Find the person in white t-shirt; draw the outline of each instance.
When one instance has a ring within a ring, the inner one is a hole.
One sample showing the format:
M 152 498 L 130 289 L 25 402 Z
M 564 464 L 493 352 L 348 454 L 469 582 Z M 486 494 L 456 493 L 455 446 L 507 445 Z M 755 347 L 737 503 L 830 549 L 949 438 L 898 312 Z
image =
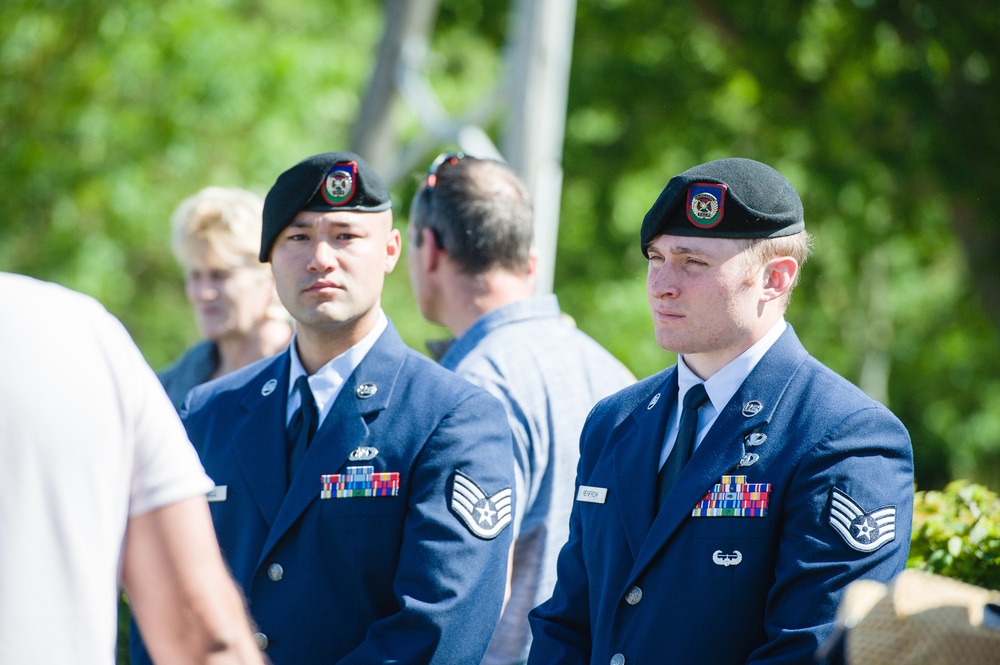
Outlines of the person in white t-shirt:
M 124 327 L 93 299 L 60 286 L 19 275 L 0 273 L 0 307 L 5 324 L 0 327 L 0 539 L 0 663 L 114 663 L 117 590 L 123 584 L 152 653 L 161 662 L 261 663 L 242 598 L 224 566 L 212 528 L 205 493 L 212 488 L 168 398 Z

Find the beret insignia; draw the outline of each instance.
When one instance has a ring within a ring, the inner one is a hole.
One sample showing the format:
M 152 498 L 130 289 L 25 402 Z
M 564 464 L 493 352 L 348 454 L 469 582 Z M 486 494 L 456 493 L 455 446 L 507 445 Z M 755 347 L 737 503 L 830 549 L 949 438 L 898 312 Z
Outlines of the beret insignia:
M 688 190 L 688 197 L 687 216 L 689 221 L 697 227 L 705 229 L 714 227 L 722 221 L 723 217 L 725 201 L 725 195 L 728 188 L 726 184 L 704 183 L 693 183 Z
M 350 201 L 355 191 L 357 165 L 354 161 L 335 164 L 324 176 L 321 192 L 323 198 L 330 206 L 340 206 Z

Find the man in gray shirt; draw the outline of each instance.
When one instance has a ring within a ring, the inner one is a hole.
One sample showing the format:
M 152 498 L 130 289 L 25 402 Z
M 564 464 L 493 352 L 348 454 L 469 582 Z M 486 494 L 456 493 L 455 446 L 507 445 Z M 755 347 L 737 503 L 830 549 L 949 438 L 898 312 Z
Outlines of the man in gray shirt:
M 536 258 L 532 251 L 532 207 L 525 187 L 512 170 L 498 161 L 477 159 L 460 154 L 444 154 L 436 160 L 414 198 L 410 213 L 408 259 L 412 289 L 424 318 L 448 328 L 455 339 L 440 357 L 441 364 L 495 395 L 504 404 L 513 433 L 516 463 L 517 501 L 509 599 L 483 662 L 490 665 L 525 663 L 530 642 L 527 612 L 550 596 L 555 583 L 557 554 L 568 537 L 568 522 L 573 503 L 580 434 L 587 415 L 598 400 L 631 384 L 635 378 L 620 362 L 561 313 L 556 295 L 534 295 Z

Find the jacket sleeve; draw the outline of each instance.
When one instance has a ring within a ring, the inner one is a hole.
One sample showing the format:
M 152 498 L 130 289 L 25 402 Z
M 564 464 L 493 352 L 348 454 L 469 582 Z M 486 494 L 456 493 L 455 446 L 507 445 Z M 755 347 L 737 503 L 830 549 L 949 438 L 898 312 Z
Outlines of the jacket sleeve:
M 512 535 L 514 466 L 510 431 L 500 402 L 483 391 L 475 390 L 451 409 L 430 435 L 411 472 L 411 486 L 400 556 L 393 586 L 400 610 L 372 623 L 364 641 L 341 661 L 343 665 L 380 662 L 405 663 L 475 663 L 481 660 L 500 615 L 505 590 L 507 557 Z
M 814 652 L 831 636 L 836 609 L 847 585 L 861 578 L 887 583 L 905 568 L 909 550 L 913 505 L 913 466 L 910 439 L 903 425 L 884 407 L 874 406 L 854 412 L 826 431 L 823 439 L 808 447 L 792 478 L 783 504 L 774 582 L 766 600 L 765 627 L 769 640 L 753 652 L 747 660 L 755 665 L 813 662 Z
M 534 609 L 529 614 L 532 636 L 528 665 L 584 665 L 590 662 L 591 650 L 591 636 L 590 599 L 588 578 L 582 543 L 582 532 L 579 502 L 575 502 L 570 518 L 569 538 L 559 554 L 557 565 L 557 581 L 551 598 Z M 587 467 L 587 449 L 583 442 L 587 440 L 587 434 L 591 424 L 592 411 L 581 437 L 581 456 L 578 464 L 576 486 L 578 491 L 580 480 Z

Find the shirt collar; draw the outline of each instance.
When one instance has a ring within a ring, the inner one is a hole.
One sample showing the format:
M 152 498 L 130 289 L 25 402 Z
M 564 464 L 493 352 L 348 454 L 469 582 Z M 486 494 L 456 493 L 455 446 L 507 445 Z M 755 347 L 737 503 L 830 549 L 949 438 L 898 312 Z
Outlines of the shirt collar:
M 327 363 L 312 375 L 307 378 L 316 403 L 321 422 L 339 393 L 345 381 L 355 370 L 388 326 L 388 318 L 380 308 L 378 320 L 372 330 L 353 346 Z M 306 373 L 297 352 L 294 337 L 290 346 L 291 354 L 291 364 L 289 382 L 288 407 L 288 419 L 298 407 L 300 399 L 294 388 L 297 378 Z
M 454 370 L 467 355 L 487 336 L 495 329 L 510 324 L 526 320 L 561 316 L 557 297 L 552 293 L 518 300 L 496 308 L 480 316 L 462 336 L 451 342 L 440 358 L 439 363 L 446 368 Z

